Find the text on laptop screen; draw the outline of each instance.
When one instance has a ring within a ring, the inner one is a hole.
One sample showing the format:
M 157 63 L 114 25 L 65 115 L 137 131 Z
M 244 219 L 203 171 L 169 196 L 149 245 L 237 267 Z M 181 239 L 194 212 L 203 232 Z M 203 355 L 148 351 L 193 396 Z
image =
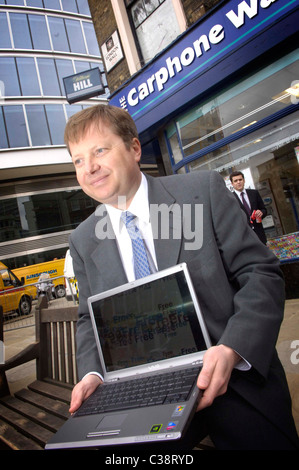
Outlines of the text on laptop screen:
M 93 302 L 93 309 L 99 337 L 108 372 L 139 365 L 145 362 L 149 363 L 205 350 L 206 346 L 186 280 L 183 272 L 179 272 L 130 289 L 106 298 Z

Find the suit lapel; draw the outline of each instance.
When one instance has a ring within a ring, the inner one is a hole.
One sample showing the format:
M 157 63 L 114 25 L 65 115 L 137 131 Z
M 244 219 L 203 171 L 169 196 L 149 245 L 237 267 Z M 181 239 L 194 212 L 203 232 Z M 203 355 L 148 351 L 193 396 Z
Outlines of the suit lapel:
M 148 181 L 148 193 L 150 208 L 151 220 L 153 231 L 155 249 L 158 266 L 158 270 L 161 270 L 178 263 L 179 256 L 182 240 L 182 218 L 180 210 L 176 211 L 175 209 L 179 209 L 179 206 L 175 207 L 175 197 L 168 192 L 162 183 L 160 178 L 147 177 Z
M 249 199 L 251 207 L 251 209 L 254 209 L 255 208 L 255 204 L 256 200 L 255 199 L 255 195 L 253 191 L 251 190 L 247 190 L 248 199 Z
M 120 285 L 128 282 L 120 256 L 117 244 L 109 216 L 105 210 L 103 215 L 96 217 L 97 219 L 93 237 L 94 247 L 93 251 L 91 253 L 92 260 L 96 268 L 96 272 L 104 273 L 104 275 L 96 276 L 101 284 L 98 288 L 101 292 L 113 288 L 116 284 Z M 100 240 L 99 235 L 96 230 L 102 231 L 104 234 Z

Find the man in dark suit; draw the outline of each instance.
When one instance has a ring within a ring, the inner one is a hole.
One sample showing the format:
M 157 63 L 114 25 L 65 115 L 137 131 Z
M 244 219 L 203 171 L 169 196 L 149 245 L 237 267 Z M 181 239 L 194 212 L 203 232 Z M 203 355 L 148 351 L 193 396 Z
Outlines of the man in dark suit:
M 103 205 L 73 232 L 70 239 L 70 248 L 80 293 L 79 316 L 77 324 L 77 361 L 80 380 L 73 390 L 70 411 L 75 412 L 81 404 L 102 382 L 99 360 L 87 304 L 88 297 L 134 279 L 132 246 L 121 218 L 122 212 L 128 209 L 136 216 L 153 265 L 158 271 L 183 261 L 187 263 L 213 344 L 205 354 L 203 366 L 196 385 L 204 391 L 196 414 L 185 437 L 173 449 L 190 449 L 208 433 L 218 449 L 298 449 L 298 439 L 291 412 L 291 402 L 283 369 L 275 350 L 275 346 L 284 308 L 284 285 L 278 261 L 264 245 L 257 240 L 243 217 L 239 217 L 239 207 L 233 195 L 228 192 L 220 175 L 216 172 L 200 172 L 157 178 L 143 175 L 140 170 L 141 147 L 134 122 L 127 111 L 109 106 L 101 105 L 86 109 L 70 118 L 65 129 L 65 140 L 75 166 L 78 181 L 85 192 Z M 160 205 L 169 210 L 169 237 L 161 236 L 158 218 L 150 219 L 151 209 Z
M 264 205 L 263 201 L 258 191 L 254 189 L 245 189 L 245 181 L 244 174 L 240 171 L 235 171 L 230 174 L 230 179 L 234 189 L 234 194 L 239 202 L 240 206 L 245 213 L 247 217 L 248 223 L 262 242 L 265 244 L 267 243 L 267 239 L 264 231 L 262 223 L 262 219 L 267 215 L 267 210 Z

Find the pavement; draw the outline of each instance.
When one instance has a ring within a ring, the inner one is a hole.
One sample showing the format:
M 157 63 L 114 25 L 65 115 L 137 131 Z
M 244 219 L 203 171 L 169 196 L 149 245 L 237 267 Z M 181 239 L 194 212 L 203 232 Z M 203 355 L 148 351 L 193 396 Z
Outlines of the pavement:
M 291 394 L 293 407 L 293 414 L 299 435 L 299 299 L 286 300 L 284 316 L 277 344 L 277 350 L 281 361 L 285 370 Z M 4 331 L 5 360 L 22 351 L 28 345 L 35 341 L 35 326 L 30 326 L 12 330 Z M 10 390 L 12 394 L 16 391 L 26 386 L 36 379 L 35 364 L 35 360 L 27 363 L 7 372 L 7 379 L 9 383 Z

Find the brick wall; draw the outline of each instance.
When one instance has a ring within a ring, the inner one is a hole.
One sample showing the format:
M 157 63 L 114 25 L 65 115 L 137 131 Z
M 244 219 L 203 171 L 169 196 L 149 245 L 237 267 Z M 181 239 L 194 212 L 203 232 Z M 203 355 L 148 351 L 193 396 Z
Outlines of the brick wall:
M 108 39 L 117 28 L 117 26 L 114 15 L 110 0 L 89 0 L 88 2 L 94 25 L 97 38 L 100 46 Z M 106 75 L 110 92 L 112 92 L 119 88 L 123 82 L 127 80 L 130 76 L 129 70 L 127 64 L 125 57 Z

